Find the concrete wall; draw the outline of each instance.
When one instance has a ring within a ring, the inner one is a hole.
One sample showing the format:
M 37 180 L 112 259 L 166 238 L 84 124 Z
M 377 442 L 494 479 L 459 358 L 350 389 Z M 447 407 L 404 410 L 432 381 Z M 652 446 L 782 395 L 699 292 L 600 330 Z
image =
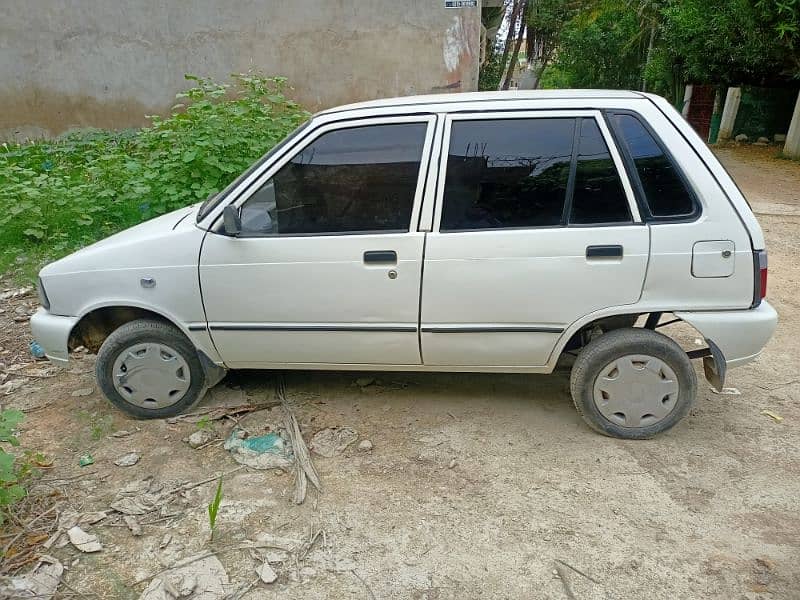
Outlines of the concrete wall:
M 255 68 L 267 74 L 288 76 L 294 91 L 290 94 L 311 110 L 380 97 L 450 91 L 472 91 L 477 89 L 479 53 L 480 7 L 445 9 L 445 0 L 139 0 L 0 0 L 0 138 L 53 135 L 75 127 L 121 128 L 145 124 L 144 114 L 168 114 L 176 93 L 185 87 L 184 72 L 226 80 L 230 73 Z

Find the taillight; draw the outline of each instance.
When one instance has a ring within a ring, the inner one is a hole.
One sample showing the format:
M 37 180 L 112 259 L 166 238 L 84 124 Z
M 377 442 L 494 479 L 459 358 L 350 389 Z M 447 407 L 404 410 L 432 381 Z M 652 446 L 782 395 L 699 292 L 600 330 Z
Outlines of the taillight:
M 758 250 L 754 252 L 754 286 L 753 307 L 757 307 L 765 296 L 767 291 L 768 271 L 767 250 Z

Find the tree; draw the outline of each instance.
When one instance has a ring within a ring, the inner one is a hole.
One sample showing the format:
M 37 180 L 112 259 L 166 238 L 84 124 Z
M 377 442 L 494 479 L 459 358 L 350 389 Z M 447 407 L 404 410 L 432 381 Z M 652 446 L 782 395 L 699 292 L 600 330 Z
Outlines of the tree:
M 800 0 L 670 0 L 663 11 L 664 19 L 663 32 L 664 52 L 678 67 L 687 80 L 706 83 L 775 85 L 800 78 L 800 55 L 797 47 Z
M 628 9 L 627 2 L 606 1 L 596 6 L 594 11 L 578 14 L 565 25 L 559 36 L 556 57 L 551 71 L 545 79 L 549 82 L 558 77 L 559 84 L 577 88 L 637 89 L 640 84 L 644 58 L 636 41 L 641 34 L 637 13 Z
M 551 61 L 556 51 L 561 33 L 565 26 L 578 12 L 583 7 L 588 7 L 588 2 L 579 0 L 530 0 L 531 4 L 527 18 L 527 45 L 526 52 L 529 81 L 528 87 L 535 89 L 539 87 L 542 73 Z

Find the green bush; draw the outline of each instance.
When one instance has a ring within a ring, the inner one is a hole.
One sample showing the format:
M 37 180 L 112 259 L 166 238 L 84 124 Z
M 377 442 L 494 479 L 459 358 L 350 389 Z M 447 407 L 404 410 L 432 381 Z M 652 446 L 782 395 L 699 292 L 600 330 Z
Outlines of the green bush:
M 0 525 L 5 521 L 4 512 L 17 501 L 25 496 L 25 490 L 19 481 L 22 475 L 20 466 L 16 464 L 15 456 L 0 449 Z M 8 443 L 13 446 L 18 446 L 19 443 L 15 435 L 15 430 L 18 424 L 23 420 L 24 416 L 20 411 L 12 410 L 1 410 L 0 415 L 0 443 Z
M 151 126 L 136 130 L 120 131 L 86 130 L 65 135 L 56 140 L 0 145 L 0 274 L 16 264 L 29 276 L 45 261 L 55 259 L 115 232 L 152 217 L 199 201 L 220 190 L 310 115 L 284 94 L 286 79 L 248 74 L 237 74 L 232 86 L 189 75 L 185 76 L 194 86 L 177 96 L 180 102 L 168 118 L 151 117 Z

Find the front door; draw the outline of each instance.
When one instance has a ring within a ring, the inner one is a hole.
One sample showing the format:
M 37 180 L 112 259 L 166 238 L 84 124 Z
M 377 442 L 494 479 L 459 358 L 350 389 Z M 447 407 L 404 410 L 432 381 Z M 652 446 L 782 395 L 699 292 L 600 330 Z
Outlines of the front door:
M 414 116 L 364 120 L 326 125 L 310 133 L 299 152 L 266 169 L 254 193 L 238 203 L 243 232 L 235 238 L 211 231 L 204 240 L 200 260 L 200 279 L 210 334 L 224 362 L 233 368 L 285 365 L 420 364 L 418 329 L 420 281 L 425 234 L 416 231 L 425 170 L 419 166 L 427 163 L 434 118 Z
M 649 228 L 641 222 L 632 191 L 601 115 L 596 111 L 540 112 L 454 115 L 446 122 L 443 154 L 433 229 L 426 243 L 421 316 L 421 346 L 424 364 L 493 368 L 545 366 L 557 341 L 571 322 L 600 309 L 636 303 L 640 297 L 647 266 L 649 247 Z

